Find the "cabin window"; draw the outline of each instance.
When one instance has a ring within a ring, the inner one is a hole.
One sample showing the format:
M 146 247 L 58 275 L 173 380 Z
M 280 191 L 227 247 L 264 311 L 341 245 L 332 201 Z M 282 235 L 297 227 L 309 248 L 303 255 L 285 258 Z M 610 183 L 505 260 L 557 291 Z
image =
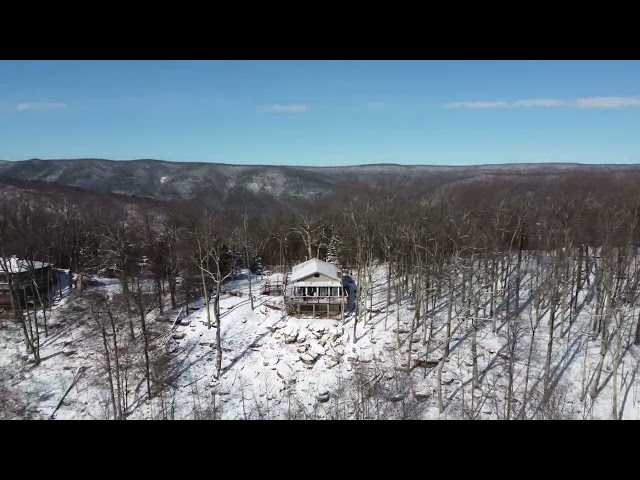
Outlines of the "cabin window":
M 325 297 L 328 296 L 328 287 L 319 287 L 319 296 Z
M 321 275 L 318 273 L 314 273 L 314 277 L 318 277 Z

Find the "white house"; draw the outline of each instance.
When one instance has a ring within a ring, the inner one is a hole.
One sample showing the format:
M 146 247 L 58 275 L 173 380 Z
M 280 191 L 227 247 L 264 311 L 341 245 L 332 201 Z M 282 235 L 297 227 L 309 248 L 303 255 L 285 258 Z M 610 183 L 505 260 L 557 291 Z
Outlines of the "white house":
M 342 274 L 335 265 L 318 259 L 314 258 L 293 267 L 288 279 L 285 294 L 285 302 L 290 313 L 319 315 L 324 316 L 333 316 L 341 314 L 348 300 L 348 296 L 343 284 Z

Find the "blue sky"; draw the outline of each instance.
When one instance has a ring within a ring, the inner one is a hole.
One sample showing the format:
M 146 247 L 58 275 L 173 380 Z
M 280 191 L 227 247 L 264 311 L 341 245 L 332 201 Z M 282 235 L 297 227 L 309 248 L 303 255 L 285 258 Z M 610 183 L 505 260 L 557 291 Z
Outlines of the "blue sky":
M 380 163 L 464 165 L 493 163 L 534 162 L 640 163 L 640 61 L 620 61 L 0 61 L 0 159 L 96 157 L 118 159 L 151 158 L 170 160 L 249 164 L 324 165 Z

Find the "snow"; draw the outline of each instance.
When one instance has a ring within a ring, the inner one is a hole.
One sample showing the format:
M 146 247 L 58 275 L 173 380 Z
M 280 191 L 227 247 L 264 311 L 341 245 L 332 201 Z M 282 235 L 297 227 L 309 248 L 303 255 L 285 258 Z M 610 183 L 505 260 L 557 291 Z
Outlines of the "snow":
M 354 315 L 348 315 L 344 325 L 334 319 L 305 319 L 286 316 L 282 311 L 264 307 L 275 298 L 257 295 L 257 278 L 252 281 L 256 307 L 251 311 L 246 278 L 228 282 L 227 289 L 241 291 L 243 296 L 221 295 L 222 362 L 220 379 L 215 378 L 216 350 L 216 328 L 208 328 L 203 302 L 172 330 L 172 322 L 153 322 L 158 313 L 149 313 L 149 322 L 171 351 L 170 374 L 162 391 L 147 403 L 143 378 L 138 371 L 132 373 L 129 418 L 221 418 L 225 419 L 290 418 L 504 418 L 507 380 L 505 326 L 493 334 L 488 321 L 478 331 L 478 366 L 481 388 L 471 389 L 471 329 L 463 320 L 458 321 L 448 361 L 442 365 L 443 413 L 439 413 L 437 397 L 437 364 L 442 352 L 447 299 L 439 300 L 434 319 L 434 336 L 427 356 L 421 326 L 413 335 L 414 342 L 409 343 L 410 320 L 415 312 L 409 309 L 409 300 L 401 301 L 399 321 L 395 303 L 386 311 L 385 267 L 381 266 L 374 276 L 373 311 L 354 328 Z M 50 331 L 41 348 L 42 363 L 36 367 L 26 359 L 18 326 L 6 321 L 0 330 L 0 382 L 27 407 L 22 415 L 31 418 L 49 418 L 78 374 L 79 378 L 53 417 L 63 419 L 93 419 L 109 417 L 108 391 L 100 351 L 102 339 L 85 313 L 78 311 L 72 294 L 58 302 L 49 319 Z M 612 399 L 611 359 L 607 357 L 603 373 L 604 387 L 595 400 L 581 395 L 599 360 L 600 341 L 589 339 L 590 304 L 586 304 L 568 333 L 562 339 L 554 332 L 554 407 L 537 413 L 538 417 L 587 418 L 610 418 Z M 640 419 L 640 385 L 636 347 L 623 357 L 619 375 L 618 409 L 623 419 Z M 539 402 L 548 329 L 543 317 L 533 345 L 529 384 L 531 403 Z M 521 407 L 529 337 L 524 334 L 515 365 L 514 412 L 518 413 Z M 116 279 L 98 279 L 88 288 L 116 294 L 119 286 Z M 406 374 L 409 349 L 418 366 Z M 178 310 L 165 313 L 168 318 L 175 319 Z M 527 418 L 535 415 L 528 409 Z M 86 367 L 80 376 L 78 368 Z

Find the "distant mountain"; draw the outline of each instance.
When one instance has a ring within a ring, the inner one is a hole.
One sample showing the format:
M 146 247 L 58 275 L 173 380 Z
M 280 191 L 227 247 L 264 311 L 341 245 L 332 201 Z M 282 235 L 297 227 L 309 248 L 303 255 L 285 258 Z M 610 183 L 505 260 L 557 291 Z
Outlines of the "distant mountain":
M 322 176 L 304 170 L 273 166 L 241 166 L 203 163 L 186 163 L 151 160 L 119 161 L 96 159 L 52 160 L 33 159 L 15 162 L 0 162 L 0 175 L 21 180 L 35 180 L 79 187 L 98 191 L 129 195 L 166 201 L 191 199 L 203 195 L 221 199 L 239 194 L 268 195 L 277 197 L 294 196 L 315 197 L 332 192 L 332 182 Z
M 121 161 L 97 159 L 45 160 L 33 159 L 22 161 L 0 161 L 0 176 L 26 181 L 47 182 L 101 192 L 120 194 L 162 201 L 171 201 L 204 198 L 223 201 L 243 198 L 255 201 L 270 199 L 304 198 L 311 201 L 328 196 L 342 183 L 360 182 L 373 185 L 381 184 L 411 189 L 415 193 L 429 193 L 447 185 L 469 182 L 480 182 L 495 178 L 555 178 L 567 173 L 580 173 L 618 175 L 640 175 L 640 165 L 534 164 L 516 164 L 455 167 L 451 166 L 412 166 L 384 164 L 335 167 L 269 166 L 171 162 L 148 159 Z

